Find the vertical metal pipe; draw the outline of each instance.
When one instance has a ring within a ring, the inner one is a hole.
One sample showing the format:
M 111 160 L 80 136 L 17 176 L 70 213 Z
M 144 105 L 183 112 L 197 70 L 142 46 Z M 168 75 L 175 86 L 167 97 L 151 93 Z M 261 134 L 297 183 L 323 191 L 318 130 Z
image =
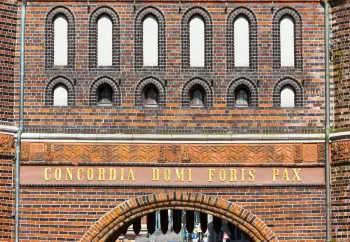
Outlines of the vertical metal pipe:
M 330 54 L 329 49 L 329 4 L 327 0 L 323 0 L 325 7 L 324 6 L 325 16 L 325 73 L 325 120 L 325 146 L 326 168 L 326 241 L 331 242 L 331 212 L 330 179 L 330 150 L 329 146 L 330 126 L 330 93 L 329 81 L 330 77 L 329 72 L 329 59 L 330 61 L 329 54 Z
M 24 51 L 25 27 L 26 5 L 26 0 L 22 0 L 21 11 L 21 22 L 20 45 L 20 89 L 19 112 L 19 128 L 17 134 L 16 150 L 15 179 L 15 241 L 18 242 L 19 240 L 19 186 L 20 178 L 19 180 L 20 164 L 20 160 L 21 154 L 20 156 L 21 146 L 21 136 L 23 129 L 23 110 L 24 102 L 23 104 L 24 98 Z

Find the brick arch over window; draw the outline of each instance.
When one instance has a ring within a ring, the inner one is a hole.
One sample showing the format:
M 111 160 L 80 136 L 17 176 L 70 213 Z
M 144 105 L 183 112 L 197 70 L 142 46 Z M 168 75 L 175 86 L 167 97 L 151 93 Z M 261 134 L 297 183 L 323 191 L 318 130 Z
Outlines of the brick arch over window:
M 90 68 L 97 68 L 97 50 L 98 30 L 97 26 L 99 18 L 102 16 L 108 16 L 112 22 L 112 47 L 113 51 L 112 56 L 112 66 L 103 66 L 98 68 L 109 69 L 117 69 L 119 66 L 120 57 L 119 59 L 120 49 L 119 27 L 120 23 L 118 13 L 111 8 L 107 6 L 102 6 L 95 9 L 90 16 L 89 27 L 89 64 Z
M 45 35 L 45 65 L 47 69 L 51 69 L 56 68 L 54 65 L 54 21 L 57 16 L 62 15 L 65 17 L 68 22 L 68 60 L 67 65 L 63 66 L 59 66 L 60 69 L 74 69 L 75 65 L 75 19 L 73 14 L 67 7 L 63 6 L 56 6 L 48 13 L 46 18 Z
M 212 19 L 208 11 L 202 7 L 197 6 L 189 9 L 184 13 L 182 20 L 181 33 L 182 55 L 182 69 L 200 69 L 211 70 L 213 63 L 212 64 L 213 56 L 213 28 Z M 205 26 L 205 34 L 204 32 L 205 38 L 205 67 L 190 67 L 190 30 L 189 25 L 191 20 L 194 16 L 198 16 L 202 18 L 204 22 Z
M 74 106 L 75 104 L 75 89 L 74 82 L 68 78 L 64 76 L 56 76 L 49 81 L 46 87 L 45 94 L 45 104 L 48 105 L 52 106 L 54 102 L 54 92 L 56 86 L 61 84 L 65 86 L 68 92 L 68 106 Z
M 281 57 L 280 53 L 281 49 L 280 36 L 280 22 L 284 16 L 288 16 L 293 19 L 294 25 L 294 43 L 295 47 L 294 60 L 294 69 L 303 69 L 302 46 L 302 20 L 300 14 L 294 9 L 290 7 L 284 7 L 278 10 L 274 16 L 272 24 L 273 26 L 273 65 L 275 69 L 284 68 L 291 68 L 289 67 L 281 67 Z
M 100 242 L 109 241 L 109 236 L 116 238 L 125 225 L 131 224 L 134 220 L 149 213 L 160 210 L 169 209 L 194 210 L 217 216 L 232 223 L 243 231 L 255 241 L 258 242 L 264 241 L 277 242 L 278 240 L 271 229 L 258 217 L 242 207 L 232 202 L 218 198 L 198 193 L 175 192 L 166 192 L 158 194 L 152 194 L 133 198 L 119 205 L 99 219 L 86 233 L 79 242 Z
M 285 77 L 277 82 L 275 85 L 273 93 L 273 106 L 276 107 L 280 107 L 281 105 L 281 92 L 284 87 L 288 86 L 292 87 L 295 93 L 295 107 L 302 107 L 303 105 L 303 89 L 299 82 L 293 78 L 289 77 Z
M 227 19 L 226 44 L 227 42 L 227 65 L 228 69 L 232 71 L 235 67 L 234 58 L 235 55 L 234 50 L 234 23 L 238 17 L 244 17 L 248 20 L 249 24 L 249 68 L 253 69 L 257 69 L 257 63 L 258 59 L 257 52 L 258 54 L 257 47 L 257 20 L 255 14 L 249 9 L 245 7 L 237 7 L 230 13 Z
M 89 98 L 90 100 L 90 105 L 94 106 L 97 105 L 98 105 L 98 91 L 100 86 L 101 88 L 101 85 L 106 84 L 110 86 L 113 92 L 112 101 L 112 105 L 115 106 L 120 106 L 121 104 L 120 96 L 121 96 L 119 87 L 115 80 L 107 76 L 103 76 L 98 78 L 92 83 L 90 90 Z
M 233 80 L 229 86 L 228 88 L 227 99 L 227 105 L 231 107 L 235 106 L 235 95 L 237 91 L 241 88 L 242 88 L 247 91 L 249 95 L 249 99 L 248 102 L 250 107 L 257 107 L 258 105 L 258 90 L 256 84 L 252 81 L 246 78 L 238 78 L 234 80 Z
M 200 78 L 196 77 L 187 82 L 184 87 L 182 93 L 182 105 L 185 107 L 189 107 L 190 105 L 190 97 L 193 87 L 198 86 L 204 91 L 204 107 L 211 107 L 213 103 L 213 91 L 210 85 L 204 80 Z
M 166 92 L 165 85 L 158 79 L 154 77 L 146 77 L 141 80 L 138 84 L 135 91 L 135 105 L 138 106 L 143 106 L 144 93 L 145 89 L 149 87 L 149 86 L 153 86 L 157 89 L 158 93 L 158 106 L 166 106 Z
M 166 49 L 165 28 L 165 24 L 166 24 L 164 15 L 160 10 L 153 6 L 147 6 L 140 10 L 135 19 L 135 41 L 134 39 L 135 47 L 135 68 L 142 69 L 140 68 L 151 69 L 165 69 L 166 63 Z M 143 67 L 143 22 L 146 17 L 150 16 L 150 15 L 156 19 L 158 24 L 158 66 L 151 66 Z

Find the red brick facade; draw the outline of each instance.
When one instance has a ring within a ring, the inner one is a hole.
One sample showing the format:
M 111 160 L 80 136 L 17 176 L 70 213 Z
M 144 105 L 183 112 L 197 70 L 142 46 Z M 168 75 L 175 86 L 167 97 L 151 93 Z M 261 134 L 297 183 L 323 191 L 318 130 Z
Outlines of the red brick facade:
M 27 4 L 25 35 L 25 74 L 24 129 L 20 161 L 22 165 L 115 165 L 119 164 L 175 166 L 198 166 L 213 165 L 220 167 L 231 165 L 246 166 L 325 167 L 324 117 L 324 6 L 318 1 L 201 1 L 162 1 L 110 2 L 40 1 L 30 0 Z M 134 219 L 156 210 L 172 208 L 200 211 L 217 216 L 231 222 L 242 230 L 255 241 L 326 241 L 326 189 L 324 184 L 310 185 L 235 186 L 229 187 L 146 187 L 142 184 L 130 187 L 81 185 L 50 185 L 35 184 L 20 186 L 20 241 L 111 241 Z M 4 65 L 0 66 L 0 232 L 0 241 L 14 241 L 14 167 L 15 140 L 8 131 L 18 119 L 19 69 L 20 3 L 7 0 L 0 4 L 0 60 Z M 350 189 L 349 150 L 347 141 L 337 142 L 338 137 L 348 137 L 339 132 L 348 131 L 348 43 L 348 1 L 332 1 L 332 49 L 334 97 L 332 160 L 332 236 L 337 242 L 350 240 L 349 201 L 347 193 Z M 149 14 L 156 16 L 159 26 L 159 67 L 142 67 L 142 19 Z M 107 14 L 113 21 L 113 65 L 108 67 L 97 67 L 96 20 L 100 14 Z M 235 67 L 233 61 L 233 20 L 243 14 L 250 22 L 250 67 Z M 205 23 L 205 66 L 198 68 L 189 67 L 189 18 L 199 14 Z M 293 19 L 295 27 L 295 67 L 280 67 L 279 21 L 287 14 Z M 58 67 L 53 65 L 53 18 L 62 13 L 68 21 L 68 66 Z M 295 90 L 295 108 L 280 108 L 280 92 L 287 84 Z M 64 84 L 68 91 L 68 106 L 53 106 L 53 90 L 58 83 Z M 112 106 L 102 106 L 97 104 L 97 89 L 107 83 L 113 90 Z M 150 85 L 156 87 L 160 95 L 158 107 L 143 106 L 144 88 Z M 200 86 L 205 93 L 204 107 L 190 107 L 189 92 L 193 86 Z M 235 107 L 234 91 L 241 86 L 247 88 L 250 94 L 249 107 Z

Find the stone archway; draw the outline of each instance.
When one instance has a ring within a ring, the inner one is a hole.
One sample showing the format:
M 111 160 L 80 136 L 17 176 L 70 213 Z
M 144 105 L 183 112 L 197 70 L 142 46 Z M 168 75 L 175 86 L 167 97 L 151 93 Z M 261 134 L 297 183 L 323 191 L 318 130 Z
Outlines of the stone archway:
M 130 199 L 119 205 L 99 219 L 85 234 L 79 242 L 104 242 L 114 233 L 128 225 L 137 218 L 158 210 L 167 209 L 171 209 L 194 210 L 217 216 L 232 223 L 243 231 L 255 241 L 258 242 L 262 241 L 277 242 L 278 240 L 272 231 L 263 221 L 247 210 L 229 201 L 214 197 L 198 193 L 176 192 L 174 191 L 137 197 Z

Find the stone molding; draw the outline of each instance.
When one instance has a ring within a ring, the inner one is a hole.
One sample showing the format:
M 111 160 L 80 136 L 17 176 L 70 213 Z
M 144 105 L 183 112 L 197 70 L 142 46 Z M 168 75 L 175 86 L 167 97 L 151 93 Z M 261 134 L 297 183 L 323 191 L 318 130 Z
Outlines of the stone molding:
M 14 137 L 10 135 L 0 134 L 0 155 L 14 155 L 15 151 L 15 139 Z

